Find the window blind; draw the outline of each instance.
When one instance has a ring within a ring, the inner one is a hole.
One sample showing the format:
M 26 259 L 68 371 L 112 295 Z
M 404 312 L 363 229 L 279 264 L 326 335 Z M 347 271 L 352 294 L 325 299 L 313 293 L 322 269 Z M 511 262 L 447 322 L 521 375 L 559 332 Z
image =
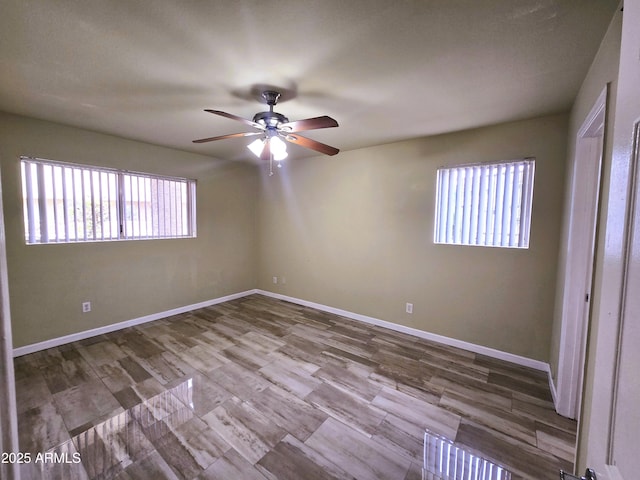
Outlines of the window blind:
M 437 182 L 435 228 L 435 242 L 446 244 L 471 245 L 522 248 L 529 248 L 529 239 L 535 165 L 535 159 L 528 159 L 497 163 L 466 165 L 440 168 L 437 172 Z
M 28 244 L 163 238 L 195 237 L 195 180 L 161 176 L 22 157 L 21 162 L 25 227 L 25 239 Z

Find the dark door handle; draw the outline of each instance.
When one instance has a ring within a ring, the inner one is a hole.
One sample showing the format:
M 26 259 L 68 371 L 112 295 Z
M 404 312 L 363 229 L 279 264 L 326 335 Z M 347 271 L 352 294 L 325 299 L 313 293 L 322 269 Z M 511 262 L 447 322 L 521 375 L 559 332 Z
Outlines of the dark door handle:
M 587 468 L 584 477 L 578 477 L 564 471 L 560 470 L 560 479 L 563 480 L 597 480 L 596 474 L 593 469 Z

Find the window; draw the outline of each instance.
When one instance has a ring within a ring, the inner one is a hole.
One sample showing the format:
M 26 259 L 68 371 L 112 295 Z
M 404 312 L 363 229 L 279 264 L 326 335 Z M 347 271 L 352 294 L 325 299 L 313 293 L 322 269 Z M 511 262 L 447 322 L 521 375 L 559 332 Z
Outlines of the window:
M 167 177 L 22 157 L 21 161 L 25 230 L 25 236 L 27 244 L 57 243 L 135 239 L 146 239 L 195 237 L 195 180 Z
M 465 165 L 439 168 L 437 172 L 437 183 L 435 229 L 435 243 L 447 244 L 490 246 L 520 248 L 528 248 L 534 178 L 535 160 L 529 158 L 521 160 L 497 163 Z

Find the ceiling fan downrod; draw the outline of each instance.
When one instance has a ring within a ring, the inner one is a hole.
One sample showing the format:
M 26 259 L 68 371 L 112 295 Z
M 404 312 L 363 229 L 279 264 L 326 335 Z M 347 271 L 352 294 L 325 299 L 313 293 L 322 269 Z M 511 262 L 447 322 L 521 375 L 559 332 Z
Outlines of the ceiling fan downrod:
M 255 115 L 253 119 L 253 122 L 263 125 L 269 130 L 275 131 L 281 124 L 289 123 L 289 119 L 283 115 L 277 112 L 274 112 L 273 109 L 277 102 L 280 96 L 279 92 L 267 90 L 262 93 L 262 95 L 269 107 L 269 112 L 260 112 Z

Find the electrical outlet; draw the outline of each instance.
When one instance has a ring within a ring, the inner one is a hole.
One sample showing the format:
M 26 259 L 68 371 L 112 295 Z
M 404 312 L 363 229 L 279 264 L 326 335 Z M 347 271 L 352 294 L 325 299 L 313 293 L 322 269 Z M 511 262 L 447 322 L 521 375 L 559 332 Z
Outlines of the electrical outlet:
M 273 276 L 272 278 L 273 284 L 277 284 L 278 282 L 278 278 L 277 276 Z
M 85 313 L 90 312 L 91 310 L 91 302 L 83 302 L 82 305 L 82 312 Z
M 283 275 L 283 277 L 280 277 L 280 283 L 282 284 L 286 284 L 286 279 Z
M 406 303 L 406 313 L 411 314 L 413 313 L 413 304 L 411 303 Z

